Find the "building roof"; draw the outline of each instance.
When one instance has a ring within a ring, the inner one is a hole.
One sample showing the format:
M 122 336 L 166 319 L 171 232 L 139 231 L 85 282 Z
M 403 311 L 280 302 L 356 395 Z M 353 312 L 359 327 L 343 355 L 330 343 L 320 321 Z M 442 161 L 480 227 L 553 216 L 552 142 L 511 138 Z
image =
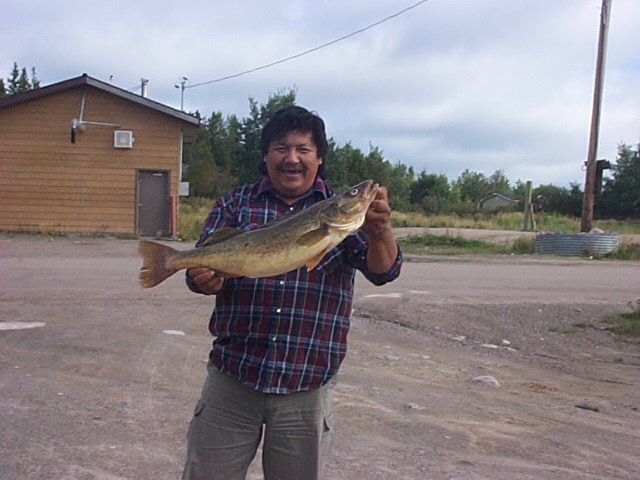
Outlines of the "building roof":
M 494 198 L 494 197 L 502 199 L 508 202 L 515 202 L 515 200 L 509 196 L 495 192 L 484 198 L 479 201 L 480 203 L 484 202 L 489 199 Z
M 192 135 L 184 135 L 193 138 L 195 136 L 200 125 L 200 119 L 194 116 L 139 95 L 128 91 L 91 77 L 85 73 L 81 76 L 25 92 L 0 98 L 0 109 L 5 108 L 35 100 L 51 95 L 74 89 L 86 85 L 96 88 L 148 108 L 150 108 L 177 119 L 196 129 Z

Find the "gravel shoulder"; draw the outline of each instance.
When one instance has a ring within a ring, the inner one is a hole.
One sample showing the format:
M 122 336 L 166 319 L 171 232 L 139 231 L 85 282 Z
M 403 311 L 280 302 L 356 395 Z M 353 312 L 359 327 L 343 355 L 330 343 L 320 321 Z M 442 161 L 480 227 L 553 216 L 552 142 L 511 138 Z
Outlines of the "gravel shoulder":
M 628 304 L 640 299 L 640 263 L 533 256 L 410 257 L 399 280 L 383 287 L 374 287 L 358 276 L 349 352 L 335 394 L 336 440 L 326 476 L 329 480 L 422 479 L 634 479 L 640 477 L 640 387 L 640 347 L 606 331 L 605 316 L 630 310 Z M 17 324 L 33 328 L 0 329 L 0 476 L 3 480 L 46 479 L 179 479 L 185 447 L 187 426 L 205 376 L 206 359 L 211 341 L 206 328 L 213 299 L 189 293 L 179 274 L 154 289 L 144 290 L 137 285 L 137 242 L 128 240 L 15 236 L 0 236 L 0 325 Z M 255 461 L 248 478 L 261 479 L 259 464 Z

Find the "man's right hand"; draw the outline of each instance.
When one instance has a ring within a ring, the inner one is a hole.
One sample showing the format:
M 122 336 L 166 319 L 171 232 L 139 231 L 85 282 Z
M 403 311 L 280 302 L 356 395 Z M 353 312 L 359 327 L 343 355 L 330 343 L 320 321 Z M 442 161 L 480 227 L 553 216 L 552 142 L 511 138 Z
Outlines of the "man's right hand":
M 187 270 L 187 275 L 202 293 L 210 295 L 219 293 L 223 286 L 224 282 L 224 277 L 216 274 L 213 270 L 206 268 L 202 268 L 192 268 Z

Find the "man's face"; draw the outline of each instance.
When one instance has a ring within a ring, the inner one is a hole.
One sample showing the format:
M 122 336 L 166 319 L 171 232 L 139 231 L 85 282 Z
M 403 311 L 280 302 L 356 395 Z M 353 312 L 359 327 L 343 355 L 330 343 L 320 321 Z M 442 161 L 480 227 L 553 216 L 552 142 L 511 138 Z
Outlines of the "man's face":
M 324 159 L 318 157 L 317 148 L 313 140 L 311 132 L 302 134 L 298 131 L 291 131 L 282 139 L 274 140 L 270 143 L 268 151 L 263 160 L 264 160 L 271 183 L 281 197 L 291 204 L 306 194 L 313 185 L 320 165 Z

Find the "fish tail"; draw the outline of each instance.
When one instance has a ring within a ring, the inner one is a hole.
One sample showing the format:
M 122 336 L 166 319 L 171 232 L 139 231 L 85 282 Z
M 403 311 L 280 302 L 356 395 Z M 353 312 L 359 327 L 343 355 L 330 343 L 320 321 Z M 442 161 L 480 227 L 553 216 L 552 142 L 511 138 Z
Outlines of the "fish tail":
M 177 270 L 170 265 L 169 258 L 179 251 L 167 246 L 154 242 L 143 240 L 139 243 L 138 252 L 143 258 L 143 263 L 139 275 L 139 282 L 143 288 L 150 288 L 155 286 L 162 282 L 174 274 Z

